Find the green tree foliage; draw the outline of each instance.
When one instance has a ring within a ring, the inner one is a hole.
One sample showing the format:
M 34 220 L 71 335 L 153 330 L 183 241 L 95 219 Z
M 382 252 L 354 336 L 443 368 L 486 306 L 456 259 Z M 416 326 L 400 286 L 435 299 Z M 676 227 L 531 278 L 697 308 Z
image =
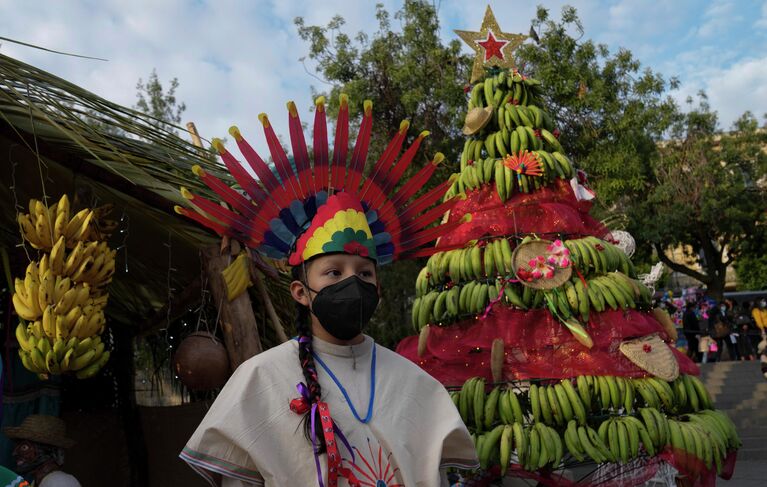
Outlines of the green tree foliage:
M 724 264 L 739 255 L 747 255 L 750 229 L 764 218 L 754 208 L 764 208 L 764 192 L 756 182 L 764 175 L 764 153 L 754 150 L 765 134 L 757 130 L 754 116 L 744 116 L 731 134 L 719 134 L 715 116 L 705 104 L 686 115 L 668 94 L 679 84 L 645 67 L 626 49 L 612 49 L 588 39 L 574 7 L 564 7 L 557 21 L 541 6 L 531 24 L 538 40 L 526 42 L 517 52 L 517 64 L 522 73 L 542 81 L 545 109 L 555 118 L 565 150 L 587 174 L 599 197 L 596 215 L 624 223 L 637 240 L 637 257 L 649 264 L 655 252 L 676 245 L 690 245 L 696 255 L 703 255 L 704 273 L 673 264 L 674 269 L 704 281 L 714 295 L 721 292 L 724 280 Z M 395 30 L 384 7 L 377 6 L 378 30 L 372 37 L 360 32 L 353 38 L 342 32 L 343 18 L 337 16 L 326 26 L 307 26 L 301 18 L 294 20 L 300 35 L 309 45 L 308 58 L 316 63 L 316 74 L 328 82 L 331 105 L 337 107 L 338 93 L 348 92 L 358 112 L 365 97 L 373 100 L 375 116 L 373 154 L 377 154 L 402 119 L 409 118 L 415 130 L 430 130 L 425 153 L 445 152 L 451 168 L 456 168 L 464 138 L 460 132 L 468 104 L 463 89 L 470 75 L 471 57 L 461 54 L 457 39 L 445 46 L 438 38 L 438 20 L 433 6 L 421 1 L 407 0 L 394 17 L 399 22 Z M 397 264 L 381 271 L 385 303 L 378 315 L 380 338 L 390 345 L 409 332 L 407 312 L 418 265 Z M 699 187 L 698 198 L 683 199 L 677 192 L 691 191 Z M 434 178 L 446 177 L 445 170 Z M 680 142 L 663 142 L 670 138 Z
M 740 256 L 758 265 L 764 250 L 764 231 L 756 231 L 765 224 L 764 210 L 767 203 L 767 192 L 764 185 L 767 163 L 767 133 L 759 129 L 757 120 L 748 112 L 735 122 L 731 132 L 727 133 L 718 130 L 717 115 L 711 109 L 704 94 L 700 93 L 699 105 L 691 110 L 673 127 L 670 140 L 662 145 L 660 156 L 654 163 L 645 198 L 637 200 L 631 208 L 632 219 L 642 225 L 636 229 L 643 240 L 652 242 L 658 255 L 671 269 L 693 277 L 705 284 L 711 297 L 721 298 L 724 288 L 726 268 Z M 689 245 L 702 271 L 670 261 L 662 250 L 679 245 Z M 765 268 L 746 265 L 744 277 L 758 281 L 751 271 Z
M 736 262 L 735 267 L 737 275 L 738 290 L 762 290 L 767 289 L 767 251 L 767 231 L 762 224 L 761 226 L 755 228 L 752 237 L 741 245 L 741 251 Z
M 137 81 L 136 90 L 137 101 L 134 107 L 137 110 L 149 115 L 157 120 L 157 125 L 164 125 L 167 129 L 167 124 L 178 125 L 181 121 L 181 115 L 185 111 L 186 107 L 185 103 L 180 102 L 176 99 L 175 92 L 179 85 L 177 78 L 173 78 L 170 82 L 170 86 L 167 91 L 164 89 L 154 68 L 145 84 L 141 78 Z
M 575 8 L 566 6 L 562 9 L 560 21 L 552 19 L 547 9 L 539 7 L 532 26 L 539 39 L 538 43 L 528 42 L 519 49 L 518 62 L 521 73 L 541 80 L 546 108 L 556 120 L 562 145 L 579 166 L 587 171 L 603 205 L 609 207 L 631 199 L 644 190 L 651 162 L 657 154 L 656 144 L 679 115 L 676 105 L 666 91 L 677 86 L 676 79 L 667 80 L 648 68 L 643 69 L 640 63 L 628 50 L 621 48 L 613 52 L 605 45 L 582 39 L 585 34 Z

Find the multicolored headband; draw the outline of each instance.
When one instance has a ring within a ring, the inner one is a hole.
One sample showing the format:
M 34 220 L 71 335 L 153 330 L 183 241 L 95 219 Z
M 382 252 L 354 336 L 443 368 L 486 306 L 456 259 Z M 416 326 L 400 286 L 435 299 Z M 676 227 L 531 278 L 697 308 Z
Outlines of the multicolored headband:
M 313 162 L 309 157 L 302 127 L 295 104 L 288 101 L 290 139 L 293 153 L 292 162 L 287 156 L 266 115 L 259 115 L 276 171 L 271 169 L 233 126 L 229 131 L 243 156 L 258 179 L 254 178 L 216 138 L 212 142 L 240 189 L 235 189 L 198 166 L 193 167 L 194 173 L 230 207 L 228 208 L 181 188 L 182 195 L 189 200 L 195 211 L 177 206 L 176 211 L 223 235 L 234 238 L 272 259 L 286 259 L 293 267 L 320 254 L 341 252 L 368 257 L 383 265 L 397 259 L 432 254 L 434 249 L 421 249 L 424 245 L 455 229 L 466 219 L 429 227 L 457 202 L 457 197 L 435 205 L 454 181 L 447 180 L 417 198 L 412 198 L 427 182 L 444 158 L 440 152 L 408 181 L 401 180 L 428 131 L 421 132 L 398 160 L 410 123 L 405 120 L 367 176 L 363 175 L 372 127 L 372 102 L 366 99 L 359 132 L 352 154 L 348 158 L 349 109 L 347 95 L 341 95 L 332 158 L 329 153 L 324 96 L 316 100 L 313 142 Z

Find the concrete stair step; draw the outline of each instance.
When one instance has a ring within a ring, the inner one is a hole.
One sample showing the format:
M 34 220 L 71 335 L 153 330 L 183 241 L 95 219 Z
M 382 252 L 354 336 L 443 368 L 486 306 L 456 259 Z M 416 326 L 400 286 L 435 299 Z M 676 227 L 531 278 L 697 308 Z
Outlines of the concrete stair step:
M 767 460 L 767 449 L 748 449 L 742 448 L 738 450 L 737 461 L 752 461 L 759 460 L 763 461 Z M 737 462 L 736 464 L 736 470 L 737 468 Z
M 764 438 L 748 437 L 740 437 L 743 444 L 742 449 L 761 449 L 767 452 L 767 443 Z

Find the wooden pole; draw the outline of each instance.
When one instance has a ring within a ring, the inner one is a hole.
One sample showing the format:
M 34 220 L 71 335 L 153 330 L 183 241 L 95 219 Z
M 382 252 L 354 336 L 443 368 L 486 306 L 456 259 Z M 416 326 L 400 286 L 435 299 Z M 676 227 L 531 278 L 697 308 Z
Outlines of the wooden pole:
M 280 343 L 285 343 L 288 339 L 286 334 L 272 302 L 269 296 L 268 291 L 264 282 L 264 275 L 256 269 L 254 264 L 251 262 L 250 269 L 252 280 L 264 305 L 266 313 L 268 314 L 272 327 L 275 332 Z
M 218 244 L 202 250 L 213 299 L 219 311 L 225 345 L 228 352 L 231 369 L 233 372 L 240 364 L 263 350 L 258 331 L 257 322 L 253 310 L 251 301 L 248 293 L 243 293 L 232 301 L 228 301 L 226 286 L 221 273 L 229 263 L 229 252 L 222 255 Z
M 194 123 L 195 122 L 188 122 L 186 125 L 189 132 L 192 140 L 192 144 L 199 148 L 203 148 L 203 145 L 201 139 Z

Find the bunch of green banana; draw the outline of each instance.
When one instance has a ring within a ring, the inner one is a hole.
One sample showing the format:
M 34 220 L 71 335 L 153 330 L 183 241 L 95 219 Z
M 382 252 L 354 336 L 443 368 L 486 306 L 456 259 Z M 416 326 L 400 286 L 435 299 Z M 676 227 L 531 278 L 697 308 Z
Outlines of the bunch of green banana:
M 458 283 L 471 280 L 478 280 L 495 277 L 497 275 L 506 276 L 512 274 L 512 252 L 511 245 L 506 238 L 478 242 L 474 241 L 464 248 L 436 253 L 429 258 L 426 268 L 419 273 L 416 282 L 416 296 L 424 295 L 430 286 L 449 282 Z
M 562 426 L 574 419 L 581 425 L 585 425 L 587 420 L 587 409 L 580 396 L 569 379 L 563 379 L 560 383 L 545 385 L 532 384 L 528 392 L 528 396 L 531 404 L 533 418 L 536 423 L 541 422 L 552 425 Z
M 227 290 L 227 300 L 232 301 L 246 291 L 252 284 L 250 273 L 250 260 L 247 252 L 242 251 L 221 273 Z
M 510 103 L 503 104 L 499 108 L 499 116 L 498 116 L 500 128 L 512 131 L 519 127 L 525 127 L 533 129 L 553 130 L 553 121 L 547 112 L 534 105 L 524 105 L 514 104 L 512 99 Z
M 633 410 L 635 394 L 635 388 L 631 380 L 618 376 L 593 376 L 593 391 L 592 395 L 597 405 L 597 410 L 611 410 L 616 411 L 623 410 L 629 412 Z
M 67 340 L 60 338 L 53 339 L 46 336 L 38 337 L 28 332 L 24 324 L 19 323 L 16 328 L 16 337 L 20 347 L 20 357 L 25 368 L 46 377 L 50 374 L 61 374 L 67 372 L 76 372 L 77 378 L 88 378 L 98 372 L 109 359 L 110 352 L 105 350 L 105 345 L 98 336 L 90 337 L 81 340 L 76 337 L 72 337 Z
M 543 150 L 535 150 L 533 153 L 537 155 L 539 160 L 545 168 L 545 174 L 550 175 L 548 180 L 552 180 L 556 177 L 562 179 L 571 179 L 575 173 L 575 169 L 573 163 L 565 156 L 563 152 L 550 152 Z
M 645 449 L 650 456 L 655 455 L 656 449 L 655 445 L 648 431 L 643 422 L 633 416 L 620 416 L 610 418 L 600 424 L 598 434 L 603 443 L 608 446 L 612 455 L 618 463 L 627 463 L 639 455 L 640 440 Z
M 702 411 L 697 414 L 686 415 L 678 420 L 668 420 L 670 435 L 670 444 L 672 448 L 677 460 L 691 470 L 696 470 L 691 457 L 695 457 L 704 463 L 707 469 L 715 465 L 718 473 L 722 472 L 722 463 L 727 454 L 728 450 L 739 448 L 741 444 L 733 425 L 727 416 L 717 411 Z
M 460 391 L 456 395 L 457 406 L 462 419 L 467 426 L 472 425 L 478 432 L 483 430 L 486 399 L 485 388 L 485 381 L 483 378 L 475 377 L 465 381 Z
M 570 454 L 579 461 L 585 461 L 588 457 L 597 463 L 615 462 L 616 458 L 607 444 L 594 429 L 587 425 L 577 425 L 575 419 L 568 422 L 563 436 L 565 444 Z
M 526 421 L 526 415 L 522 408 L 522 403 L 518 395 L 517 395 L 511 387 L 500 392 L 498 400 L 498 418 L 502 424 L 525 423 Z
M 680 374 L 671 384 L 675 397 L 675 411 L 679 412 L 688 411 L 695 412 L 704 409 L 713 409 L 713 405 L 707 390 L 699 378 L 690 375 Z
M 637 392 L 637 396 L 641 398 L 643 403 L 647 406 L 657 409 L 662 409 L 667 412 L 673 412 L 677 410 L 677 404 L 675 398 L 674 391 L 667 381 L 655 377 L 648 377 L 644 378 L 636 378 L 632 380 Z
M 584 273 L 593 272 L 599 274 L 605 274 L 612 271 L 620 271 L 625 275 L 633 279 L 636 278 L 636 273 L 632 263 L 626 254 L 617 247 L 615 245 L 592 236 L 579 239 L 573 239 L 565 241 L 565 246 L 569 249 L 571 259 L 576 267 Z
M 509 70 L 502 70 L 496 74 L 476 83 L 472 88 L 469 99 L 468 108 L 471 109 L 479 107 L 492 106 L 497 107 L 503 104 L 524 105 L 535 103 L 540 99 L 541 93 L 540 82 L 534 79 L 522 77 L 518 72 Z

